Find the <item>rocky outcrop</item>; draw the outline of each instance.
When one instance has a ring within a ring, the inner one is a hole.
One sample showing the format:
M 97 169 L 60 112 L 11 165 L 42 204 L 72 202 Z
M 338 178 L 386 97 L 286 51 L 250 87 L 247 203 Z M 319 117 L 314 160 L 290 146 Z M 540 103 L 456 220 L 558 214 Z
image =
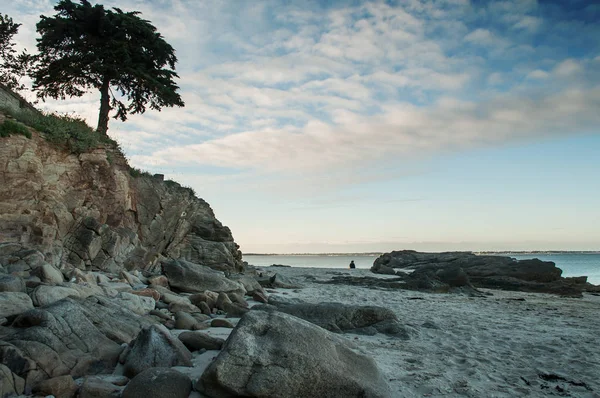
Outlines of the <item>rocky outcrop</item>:
M 118 150 L 109 147 L 97 148 L 86 153 L 75 154 L 49 143 L 34 131 L 32 139 L 19 136 L 1 138 L 0 161 L 0 242 L 17 243 L 0 249 L 0 264 L 8 269 L 9 273 L 17 272 L 27 277 L 38 265 L 31 262 L 48 263 L 59 270 L 71 266 L 81 269 L 95 269 L 112 272 L 124 269 L 157 270 L 161 258 L 180 258 L 221 270 L 237 271 L 242 268 L 241 255 L 229 229 L 219 222 L 208 204 L 195 196 L 191 190 L 171 181 L 163 181 L 161 177 L 142 176 L 133 178 L 124 157 Z M 41 272 L 55 282 L 61 277 L 46 266 Z M 30 249 L 36 249 L 42 257 L 28 258 Z
M 357 352 L 355 347 L 347 340 L 301 319 L 279 312 L 250 311 L 240 321 L 225 344 L 222 351 L 202 375 L 197 387 L 206 395 L 213 398 L 237 396 L 270 398 L 313 397 L 392 397 L 385 379 L 372 359 Z
M 163 368 L 152 368 L 142 372 L 132 379 L 124 390 L 122 396 L 124 398 L 188 398 L 192 389 L 192 383 L 189 377 L 175 370 Z
M 565 278 L 561 277 L 562 271 L 553 262 L 536 259 L 526 260 L 517 260 L 511 257 L 488 255 L 477 255 L 467 252 L 425 253 L 408 250 L 388 252 L 376 259 L 371 269 L 375 273 L 389 274 L 392 269 L 411 269 L 415 271 L 408 275 L 402 272 L 395 273 L 406 281 L 405 288 L 411 288 L 416 290 L 439 291 L 445 291 L 460 287 L 475 287 L 533 292 L 553 293 L 568 296 L 581 296 L 581 292 L 586 289 L 586 278 Z
M 381 333 L 404 339 L 409 339 L 409 332 L 399 321 L 395 314 L 389 309 L 377 306 L 364 306 L 348 305 L 340 303 L 322 303 L 316 304 L 301 302 L 289 302 L 278 300 L 277 296 L 270 296 L 269 305 L 254 306 L 254 309 L 269 311 L 275 310 L 289 314 L 305 320 L 335 333 L 352 333 L 370 335 Z

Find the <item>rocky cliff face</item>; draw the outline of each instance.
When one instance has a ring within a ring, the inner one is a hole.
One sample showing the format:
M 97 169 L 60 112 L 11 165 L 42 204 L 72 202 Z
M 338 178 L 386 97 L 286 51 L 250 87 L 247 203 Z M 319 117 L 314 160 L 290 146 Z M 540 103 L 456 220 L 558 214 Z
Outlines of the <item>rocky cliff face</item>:
M 232 271 L 242 269 L 241 254 L 230 230 L 219 222 L 208 204 L 195 196 L 191 190 L 157 176 L 132 178 L 123 154 L 113 148 L 97 148 L 90 152 L 77 155 L 48 143 L 34 131 L 32 140 L 18 135 L 0 139 L 0 242 L 13 242 L 41 251 L 49 262 L 60 268 L 71 267 L 116 272 L 123 268 L 156 271 L 160 259 L 167 258 L 183 259 L 217 269 Z

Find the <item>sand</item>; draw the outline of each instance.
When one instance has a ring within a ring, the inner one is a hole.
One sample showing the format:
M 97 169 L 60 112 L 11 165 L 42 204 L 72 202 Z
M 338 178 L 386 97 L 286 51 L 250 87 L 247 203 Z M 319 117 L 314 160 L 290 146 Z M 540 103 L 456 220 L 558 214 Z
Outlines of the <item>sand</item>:
M 600 397 L 600 296 L 586 295 L 580 299 L 566 298 L 545 294 L 498 291 L 481 289 L 491 295 L 483 298 L 452 294 L 434 294 L 397 290 L 380 290 L 342 285 L 317 284 L 304 276 L 325 280 L 338 275 L 377 276 L 366 269 L 347 270 L 339 269 L 261 267 L 268 274 L 280 273 L 293 279 L 303 285 L 303 289 L 276 289 L 272 294 L 298 298 L 312 303 L 327 302 L 339 302 L 348 304 L 384 306 L 394 311 L 400 320 L 412 330 L 411 340 L 406 341 L 380 334 L 373 336 L 343 334 L 377 362 L 396 397 L 448 397 L 455 396 L 478 397 L 545 397 L 549 396 Z

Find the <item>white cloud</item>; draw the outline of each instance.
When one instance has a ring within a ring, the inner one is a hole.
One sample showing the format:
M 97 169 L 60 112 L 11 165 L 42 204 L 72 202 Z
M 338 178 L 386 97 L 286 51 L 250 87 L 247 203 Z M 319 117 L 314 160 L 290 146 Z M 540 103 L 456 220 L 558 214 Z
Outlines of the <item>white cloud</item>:
M 527 77 L 531 79 L 545 79 L 549 77 L 549 73 L 548 73 L 545 71 L 538 69 L 535 70 L 528 73 Z
M 554 68 L 553 73 L 560 76 L 572 76 L 582 71 L 583 69 L 581 65 L 577 61 L 573 59 L 568 59 L 563 61 Z

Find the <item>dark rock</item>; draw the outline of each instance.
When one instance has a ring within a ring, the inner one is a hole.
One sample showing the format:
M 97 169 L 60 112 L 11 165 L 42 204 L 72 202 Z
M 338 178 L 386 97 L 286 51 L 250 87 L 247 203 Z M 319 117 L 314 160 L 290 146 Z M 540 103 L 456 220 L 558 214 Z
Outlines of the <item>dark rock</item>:
M 22 277 L 11 275 L 4 275 L 0 274 L 0 292 L 25 292 L 26 284 Z
M 74 396 L 77 391 L 78 387 L 73 379 L 70 375 L 66 375 L 45 380 L 39 383 L 33 388 L 33 392 L 37 395 L 52 395 L 56 397 L 60 397 L 69 398 Z
M 221 318 L 216 318 L 212 320 L 210 326 L 213 327 L 219 327 L 230 328 L 234 328 L 234 325 L 229 321 L 225 319 Z
M 237 304 L 233 303 L 226 303 L 224 307 L 224 311 L 227 313 L 227 317 L 232 318 L 236 318 L 241 317 L 246 313 L 250 310 L 249 309 L 244 307 L 242 307 Z
M 86 377 L 79 390 L 78 398 L 120 398 L 125 385 L 129 379 L 122 377 L 125 381 L 123 382 L 113 376 L 94 376 L 92 377 Z
M 161 325 L 153 325 L 148 328 L 143 329 L 139 334 L 135 340 L 130 343 L 130 350 L 125 360 L 124 367 L 124 374 L 128 377 L 132 377 L 147 369 L 157 367 L 188 366 L 192 366 L 191 358 L 191 354 L 187 348 L 177 339 L 173 337 L 165 327 Z
M 198 293 L 207 290 L 218 292 L 243 291 L 242 285 L 226 278 L 223 273 L 202 265 L 196 264 L 182 260 L 162 261 L 162 268 L 169 281 L 169 285 L 182 291 L 192 293 Z
M 273 276 L 267 277 L 257 278 L 258 282 L 264 287 L 273 288 L 297 289 L 302 287 L 290 278 L 280 274 L 274 274 Z
M 387 308 L 375 306 L 360 306 L 337 303 L 322 303 L 318 304 L 304 303 L 294 303 L 290 304 L 278 301 L 272 296 L 267 306 L 255 306 L 252 310 L 263 310 L 270 311 L 274 309 L 303 319 L 335 333 L 352 333 L 372 335 L 382 333 L 409 340 L 409 331 L 400 324 L 395 314 Z
M 263 288 L 254 276 L 250 275 L 242 274 L 230 274 L 228 278 L 242 284 L 249 295 L 256 291 L 262 292 Z
M 220 292 L 217 299 L 216 304 L 216 308 L 223 311 L 227 310 L 225 308 L 226 304 L 232 304 L 232 302 L 227 294 L 223 292 Z
M 20 377 L 12 372 L 6 365 L 0 364 L 0 397 L 7 397 L 17 395 L 21 395 L 24 391 L 25 385 L 25 381 Z
M 211 309 L 206 302 L 199 302 L 197 305 L 197 307 L 201 310 L 202 314 L 209 315 L 212 313 Z
M 345 339 L 332 334 L 317 326 L 292 316 L 278 312 L 250 311 L 233 331 L 219 355 L 209 366 L 201 377 L 197 386 L 202 393 L 214 398 L 237 396 L 272 398 L 313 397 L 392 397 L 385 380 L 373 360 L 354 351 L 354 347 Z
M 268 298 L 267 298 L 266 294 L 265 294 L 261 292 L 255 291 L 252 295 L 253 300 L 258 301 L 256 302 L 266 303 L 268 302 Z
M 199 322 L 193 316 L 188 313 L 181 311 L 175 313 L 175 328 L 178 329 L 192 330 L 194 326 L 194 325 Z
M 19 314 L 24 312 L 33 308 L 33 304 L 31 299 L 26 293 L 20 292 L 0 292 L 0 318 L 7 317 Z
M 197 351 L 202 349 L 211 350 L 220 350 L 225 341 L 221 338 L 213 337 L 205 333 L 199 332 L 182 332 L 178 337 L 183 343 L 190 351 Z
M 124 390 L 122 396 L 124 398 L 187 398 L 192 390 L 192 383 L 189 377 L 175 370 L 164 368 L 150 368 L 140 373 L 130 381 Z

